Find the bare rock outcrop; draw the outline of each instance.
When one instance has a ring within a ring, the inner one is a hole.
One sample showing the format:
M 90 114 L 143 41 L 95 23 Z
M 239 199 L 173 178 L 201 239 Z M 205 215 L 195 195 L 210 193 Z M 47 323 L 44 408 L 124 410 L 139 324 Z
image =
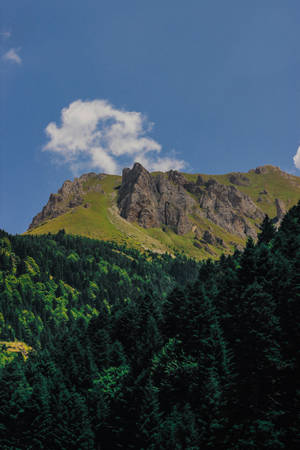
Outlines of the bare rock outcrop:
M 178 185 L 185 186 L 188 182 L 184 175 L 179 172 L 175 170 L 171 170 L 167 172 L 168 178 L 169 180 Z
M 276 172 L 280 172 L 282 175 L 286 172 L 280 171 L 282 170 L 278 167 L 270 164 L 266 164 L 266 165 L 256 167 L 255 169 L 250 169 L 248 173 L 254 173 L 260 175 L 264 175 L 268 173 Z
M 283 219 L 287 211 L 286 207 L 283 201 L 277 198 L 276 197 L 275 202 L 277 212 L 276 217 L 276 225 L 279 226 Z
M 205 243 L 210 244 L 214 246 L 225 247 L 225 245 L 223 239 L 216 236 L 210 231 L 209 230 L 205 230 L 203 233 L 203 236 L 201 241 Z
M 119 191 L 118 204 L 121 216 L 131 222 L 135 222 L 144 228 L 159 227 L 162 225 L 166 225 L 173 229 L 177 234 L 184 234 L 191 230 L 192 225 L 188 219 L 188 215 L 196 204 L 195 200 L 189 196 L 183 186 L 186 182 L 185 178 L 175 171 L 171 171 L 167 176 L 160 174 L 153 176 L 139 163 L 135 163 L 132 169 L 124 169 L 122 176 L 122 183 Z
M 132 169 L 127 168 L 123 170 L 121 185 L 118 189 L 117 203 L 120 215 L 130 222 L 136 223 L 145 228 L 157 227 L 162 228 L 168 227 L 181 236 L 191 231 L 194 235 L 195 241 L 194 245 L 204 247 L 227 247 L 222 239 L 218 237 L 218 231 L 212 225 L 215 224 L 225 231 L 244 239 L 248 237 L 256 238 L 258 229 L 256 225 L 261 223 L 265 215 L 249 196 L 238 189 L 239 185 L 248 183 L 249 178 L 239 173 L 231 173 L 228 178 L 231 184 L 227 185 L 222 184 L 212 177 L 207 180 L 207 176 L 190 177 L 175 170 L 150 174 L 141 164 L 135 163 Z M 90 191 L 105 195 L 101 179 L 107 175 L 91 173 L 87 173 L 73 181 L 67 180 L 56 194 L 51 194 L 48 203 L 33 219 L 29 229 L 34 228 L 45 222 L 81 206 L 87 208 L 91 207 L 87 195 Z M 285 213 L 285 207 L 282 201 L 276 199 L 277 215 L 279 222 Z M 255 169 L 256 173 L 264 173 L 269 170 L 280 170 L 269 166 Z M 261 195 L 267 198 L 267 191 L 261 191 Z M 206 220 L 211 221 L 211 226 Z
M 203 241 L 207 243 L 212 245 L 216 245 L 216 239 L 214 235 L 208 230 L 205 230 L 203 234 Z
M 248 236 L 255 238 L 258 231 L 249 219 L 259 222 L 263 220 L 264 214 L 248 196 L 240 191 L 234 186 L 221 184 L 211 177 L 205 184 L 199 176 L 196 183 L 188 182 L 184 175 L 172 170 L 164 174 L 152 175 L 138 163 L 135 163 L 132 169 L 124 169 L 121 186 L 119 193 L 118 204 L 121 216 L 146 228 L 167 225 L 179 234 L 185 234 L 193 228 L 189 215 L 194 214 L 207 218 L 227 231 L 240 236 L 244 238 Z
M 91 172 L 83 175 L 79 178 L 75 178 L 74 181 L 66 180 L 56 194 L 51 193 L 48 202 L 43 208 L 33 219 L 29 227 L 30 230 L 40 225 L 46 221 L 59 216 L 83 204 L 84 200 L 83 196 L 85 192 L 89 191 L 89 187 L 85 187 L 85 183 L 89 180 L 100 181 L 103 176 L 102 174 L 97 175 L 96 173 Z M 92 189 L 100 191 L 100 184 L 96 184 Z M 84 207 L 88 207 L 88 203 L 85 203 Z
M 248 186 L 250 183 L 250 181 L 248 177 L 241 173 L 233 173 L 229 175 L 229 180 L 232 184 L 240 186 Z
M 204 189 L 199 197 L 199 205 L 204 216 L 229 232 L 244 237 L 248 236 L 255 238 L 257 233 L 256 229 L 248 219 L 252 219 L 259 222 L 263 220 L 265 214 L 257 207 L 250 197 L 240 191 L 234 186 L 228 186 L 220 184 L 215 179 L 210 179 L 206 184 Z

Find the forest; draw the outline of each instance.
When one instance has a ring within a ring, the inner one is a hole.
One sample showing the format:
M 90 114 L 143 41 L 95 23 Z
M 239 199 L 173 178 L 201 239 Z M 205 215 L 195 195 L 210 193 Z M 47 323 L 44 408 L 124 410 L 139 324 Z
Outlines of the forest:
M 117 244 L 68 235 L 62 230 L 54 235 L 30 236 L 10 235 L 4 231 L 0 231 L 0 445 L 1 449 L 169 449 L 227 449 L 298 449 L 300 445 L 300 303 L 300 202 L 285 215 L 278 231 L 266 215 L 257 242 L 249 239 L 244 250 L 214 261 L 210 259 L 198 262 L 181 254 L 142 253 Z

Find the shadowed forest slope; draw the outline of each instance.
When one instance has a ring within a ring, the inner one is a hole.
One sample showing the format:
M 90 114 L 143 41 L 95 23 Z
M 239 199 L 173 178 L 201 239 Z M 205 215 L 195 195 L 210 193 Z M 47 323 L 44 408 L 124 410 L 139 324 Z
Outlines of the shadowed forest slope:
M 299 416 L 300 282 L 300 203 L 288 212 L 277 232 L 269 218 L 264 218 L 256 245 L 250 238 L 244 251 L 237 251 L 214 262 L 209 260 L 198 263 L 181 255 L 174 257 L 147 252 L 143 254 L 117 244 L 70 236 L 62 231 L 55 235 L 37 236 L 11 236 L 1 231 L 0 250 L 0 340 L 5 343 L 0 349 L 0 447 L 4 449 L 42 448 L 57 449 L 197 449 L 298 449 Z M 25 359 L 21 352 L 9 352 L 9 342 L 22 342 L 22 348 L 29 349 Z

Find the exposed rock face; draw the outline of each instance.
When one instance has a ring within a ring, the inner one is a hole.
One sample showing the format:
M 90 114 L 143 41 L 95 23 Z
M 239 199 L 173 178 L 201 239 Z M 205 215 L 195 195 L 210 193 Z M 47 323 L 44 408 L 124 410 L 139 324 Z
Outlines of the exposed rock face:
M 196 183 L 196 185 L 203 185 L 204 183 L 203 177 L 200 175 L 198 175 Z
M 74 181 L 66 180 L 56 194 L 51 193 L 48 202 L 39 214 L 37 214 L 33 219 L 29 227 L 29 230 L 38 226 L 48 220 L 59 216 L 84 203 L 83 194 L 89 190 L 89 188 L 84 188 L 84 183 L 92 179 L 99 179 L 99 182 L 103 176 L 102 174 L 98 175 L 94 173 L 83 174 L 80 178 L 75 178 Z M 101 192 L 100 185 L 97 185 L 92 188 Z M 84 207 L 88 207 L 88 203 L 85 203 Z
M 264 174 L 268 172 L 268 170 L 266 166 L 260 166 L 256 168 L 255 171 L 256 174 Z
M 154 177 L 137 162 L 132 169 L 124 169 L 118 201 L 121 216 L 146 228 L 164 225 L 170 226 L 179 234 L 185 234 L 193 228 L 189 215 L 193 213 L 207 218 L 227 231 L 242 237 L 250 236 L 255 238 L 257 233 L 255 228 L 248 219 L 253 219 L 259 222 L 264 218 L 264 214 L 247 195 L 239 191 L 233 186 L 222 185 L 212 178 L 203 185 L 203 179 L 199 176 L 196 183 L 188 182 L 184 176 L 176 171 L 170 171 L 165 174 L 160 174 Z M 198 202 L 188 194 L 193 193 L 198 200 Z
M 248 173 L 254 172 L 255 173 L 261 175 L 261 174 L 263 175 L 272 172 L 280 172 L 281 174 L 285 174 L 284 173 L 279 167 L 271 165 L 272 164 L 266 164 L 268 165 L 260 166 L 256 167 L 255 169 L 251 169 Z
M 256 225 L 260 225 L 265 215 L 249 196 L 238 189 L 238 185 L 247 185 L 251 177 L 238 172 L 228 174 L 227 179 L 232 183 L 228 185 L 222 184 L 212 177 L 207 180 L 207 176 L 190 177 L 174 170 L 165 173 L 151 174 L 139 163 L 135 163 L 132 169 L 123 169 L 122 183 L 118 190 L 117 202 L 120 215 L 128 221 L 136 223 L 145 228 L 159 227 L 164 230 L 168 227 L 174 230 L 177 234 L 182 235 L 191 232 L 196 247 L 206 248 L 210 246 L 226 248 L 226 236 L 224 242 L 218 235 L 218 229 L 213 224 L 219 226 L 222 230 L 245 239 L 249 237 L 256 238 L 258 230 Z M 48 203 L 38 215 L 34 217 L 29 229 L 32 229 L 47 221 L 78 207 L 89 208 L 93 203 L 92 198 L 87 195 L 90 191 L 104 195 L 102 179 L 107 175 L 90 173 L 77 178 L 73 181 L 67 180 L 59 190 L 57 194 L 51 194 Z M 270 171 L 282 175 L 280 169 L 272 166 L 263 166 L 248 172 L 248 174 L 262 176 Z M 282 200 L 276 199 L 277 214 L 276 223 L 280 223 L 286 211 L 285 205 Z M 259 193 L 259 200 L 263 208 L 267 201 L 273 201 L 267 190 L 263 188 Z M 265 187 L 269 190 L 267 182 Z
M 276 225 L 278 225 L 279 226 L 281 222 L 287 211 L 285 205 L 283 201 L 277 198 L 276 197 L 275 202 L 277 212 L 276 219 Z
M 235 242 L 230 242 L 230 245 L 233 245 L 234 248 L 239 251 L 243 251 L 243 246 L 239 244 L 238 244 Z
M 189 182 L 187 180 L 184 176 L 184 175 L 175 170 L 170 170 L 168 173 L 168 179 L 174 183 L 178 185 L 184 186 L 185 185 Z
M 204 241 L 209 244 L 215 245 L 216 243 L 216 239 L 214 235 L 208 230 L 205 230 L 203 234 L 203 241 Z
M 203 244 L 202 246 L 196 239 L 193 243 L 193 244 L 196 248 L 201 249 L 203 248 Z
M 169 171 L 167 178 L 164 174 L 160 174 L 154 177 L 138 163 L 134 163 L 133 169 L 123 169 L 122 182 L 119 192 L 118 204 L 121 216 L 130 221 L 137 223 L 145 228 L 154 227 L 158 227 L 162 225 L 166 225 L 172 228 L 179 234 L 184 234 L 190 230 L 192 226 L 188 218 L 188 214 L 192 212 L 192 207 L 196 206 L 196 202 L 187 193 L 181 184 L 186 183 L 186 179 L 175 171 Z
M 255 227 L 246 219 L 253 219 L 260 222 L 264 217 L 264 214 L 247 195 L 238 190 L 233 186 L 228 186 L 220 184 L 215 179 L 209 179 L 204 189 L 199 198 L 199 205 L 205 216 L 206 217 L 229 232 L 243 237 L 248 236 L 255 238 L 257 233 Z
M 212 245 L 215 246 L 217 246 L 224 247 L 225 245 L 222 239 L 218 237 L 217 237 L 208 230 L 205 230 L 201 241 Z
M 229 175 L 229 181 L 233 184 L 240 186 L 247 186 L 251 183 L 250 182 L 249 178 L 244 175 L 240 173 L 233 173 Z

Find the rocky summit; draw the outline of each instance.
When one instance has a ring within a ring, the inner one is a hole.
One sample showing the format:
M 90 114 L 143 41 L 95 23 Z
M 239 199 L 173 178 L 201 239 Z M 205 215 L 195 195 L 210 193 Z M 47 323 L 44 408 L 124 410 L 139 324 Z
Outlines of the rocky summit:
M 300 178 L 286 173 L 271 165 L 261 166 L 246 173 L 234 172 L 222 175 L 189 174 L 171 170 L 167 172 L 149 172 L 140 163 L 135 163 L 133 167 L 124 169 L 122 176 L 91 173 L 85 174 L 73 181 L 67 180 L 56 194 L 51 194 L 48 203 L 33 219 L 27 233 L 38 234 L 58 231 L 63 228 L 69 233 L 83 235 L 99 239 L 112 240 L 128 245 L 160 252 L 184 252 L 189 255 L 200 259 L 207 256 L 216 257 L 223 252 L 228 253 L 242 246 L 249 237 L 256 239 L 260 225 L 267 213 L 272 218 L 275 224 L 279 225 L 287 209 L 296 204 L 300 197 Z
M 165 225 L 170 227 L 178 234 L 183 235 L 192 229 L 192 224 L 188 217 L 197 206 L 195 200 L 188 193 L 181 182 L 184 177 L 178 173 L 173 171 L 167 172 L 166 176 L 162 172 L 153 177 L 140 163 L 135 163 L 131 170 L 127 168 L 123 170 L 122 183 L 119 191 L 118 202 L 121 216 L 130 221 L 137 223 L 144 228 L 159 227 Z
M 165 225 L 171 227 L 177 234 L 184 235 L 194 228 L 197 222 L 190 217 L 193 215 L 207 218 L 230 233 L 243 237 L 250 236 L 256 238 L 256 228 L 248 219 L 262 221 L 265 215 L 263 211 L 253 202 L 249 196 L 240 191 L 233 185 L 228 186 L 221 184 L 211 177 L 206 183 L 199 176 L 195 182 L 190 182 L 181 174 L 172 170 L 165 174 L 161 173 L 153 176 L 137 162 L 132 169 L 124 169 L 118 201 L 121 216 L 132 222 L 136 222 L 144 228 L 157 227 Z

